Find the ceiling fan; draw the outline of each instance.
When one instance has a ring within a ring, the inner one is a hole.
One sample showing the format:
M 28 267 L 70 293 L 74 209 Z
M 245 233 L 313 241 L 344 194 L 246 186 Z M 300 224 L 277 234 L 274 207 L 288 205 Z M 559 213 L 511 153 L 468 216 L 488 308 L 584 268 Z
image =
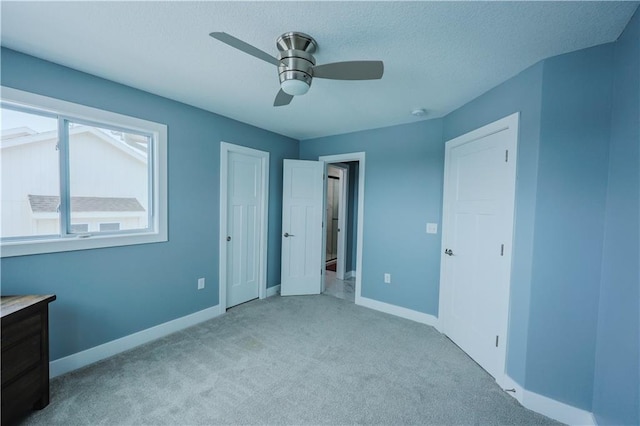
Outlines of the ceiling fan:
M 384 66 L 382 61 L 350 61 L 330 63 L 317 66 L 313 54 L 318 46 L 315 40 L 309 35 L 298 32 L 288 32 L 281 35 L 276 41 L 276 45 L 279 51 L 277 58 L 243 41 L 224 32 L 211 32 L 210 36 L 228 45 L 255 57 L 277 66 L 281 87 L 274 100 L 274 106 L 288 105 L 294 96 L 303 95 L 309 90 L 313 77 L 338 80 L 369 80 L 382 78 Z

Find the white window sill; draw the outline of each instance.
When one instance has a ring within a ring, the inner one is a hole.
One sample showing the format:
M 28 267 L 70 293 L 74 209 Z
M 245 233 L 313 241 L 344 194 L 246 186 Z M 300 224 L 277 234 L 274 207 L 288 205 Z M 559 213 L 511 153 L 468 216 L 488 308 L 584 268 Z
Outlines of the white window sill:
M 72 251 L 123 246 L 164 242 L 168 241 L 166 232 L 149 232 L 143 233 L 117 235 L 96 235 L 84 234 L 76 237 L 64 238 L 56 238 L 36 240 L 3 242 L 0 248 L 0 256 L 3 258 L 19 256 Z

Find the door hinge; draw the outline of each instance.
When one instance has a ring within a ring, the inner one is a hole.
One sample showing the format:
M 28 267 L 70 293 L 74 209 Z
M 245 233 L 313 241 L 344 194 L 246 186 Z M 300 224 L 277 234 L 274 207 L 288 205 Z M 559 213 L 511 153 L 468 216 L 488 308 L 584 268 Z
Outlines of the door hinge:
M 504 256 L 504 244 L 501 244 L 501 248 L 500 255 L 503 256 Z
M 509 155 L 509 151 L 507 149 L 505 152 L 505 162 L 508 162 Z
M 499 336 L 497 335 L 496 334 L 495 346 L 498 347 L 499 340 Z

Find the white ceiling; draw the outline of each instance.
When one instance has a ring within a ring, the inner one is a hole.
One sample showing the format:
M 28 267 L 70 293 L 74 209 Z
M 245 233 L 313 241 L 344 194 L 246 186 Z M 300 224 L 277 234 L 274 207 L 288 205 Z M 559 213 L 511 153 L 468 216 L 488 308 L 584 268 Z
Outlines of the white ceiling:
M 441 117 L 544 58 L 616 40 L 638 6 L 638 2 L 234 2 L 15 2 L 2 0 L 1 5 L 1 42 L 4 46 L 248 123 L 298 139 L 304 139 L 417 121 L 410 113 L 414 108 L 426 108 L 428 118 Z M 289 106 L 274 108 L 271 103 L 279 87 L 276 67 L 233 49 L 207 35 L 213 31 L 227 32 L 275 56 L 275 39 L 286 31 L 301 31 L 313 36 L 320 46 L 315 56 L 318 64 L 347 60 L 380 59 L 386 64 L 383 80 L 350 82 L 315 79 L 309 92 L 294 99 Z

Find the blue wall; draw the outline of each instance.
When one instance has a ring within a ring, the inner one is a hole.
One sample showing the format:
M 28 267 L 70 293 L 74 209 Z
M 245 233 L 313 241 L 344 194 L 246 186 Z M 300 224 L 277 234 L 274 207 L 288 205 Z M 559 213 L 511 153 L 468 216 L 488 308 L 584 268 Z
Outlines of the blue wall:
M 309 140 L 300 141 L 300 159 L 316 159 L 320 156 L 364 151 L 366 153 L 364 225 L 363 269 L 357 273 L 362 274 L 362 296 L 437 316 L 438 309 L 440 254 L 440 235 L 425 234 L 426 222 L 440 222 L 441 214 L 444 153 L 442 138 L 441 120 L 430 120 L 408 125 L 397 126 Z M 393 284 L 383 284 L 383 273 L 391 273 Z
M 608 44 L 551 58 L 544 61 L 538 177 L 528 342 L 526 384 L 527 389 L 583 409 L 591 410 L 596 331 L 602 256 L 609 145 L 613 46 Z
M 7 49 L 1 48 L 2 85 L 162 123 L 168 124 L 168 174 L 169 242 L 123 247 L 7 258 L 1 260 L 2 294 L 57 294 L 58 300 L 51 304 L 51 359 L 57 359 L 165 322 L 218 304 L 218 256 L 220 140 L 270 152 L 268 286 L 280 283 L 280 247 L 282 179 L 282 159 L 298 157 L 297 141 L 214 114 Z M 206 277 L 205 290 L 196 290 L 197 277 Z
M 608 159 L 611 116 L 613 45 L 609 44 L 548 59 L 530 68 L 445 117 L 443 134 L 447 140 L 517 111 L 521 113 L 519 144 L 515 231 L 510 310 L 510 324 L 507 373 L 527 389 L 583 409 L 591 410 L 594 386 L 594 375 L 600 282 L 608 175 L 610 171 Z M 633 187 L 625 189 L 636 193 L 630 202 L 637 205 L 638 189 Z M 638 363 L 638 356 L 625 354 L 623 358 Z M 626 115 L 635 113 L 620 106 Z M 626 229 L 628 222 L 621 222 L 619 226 Z M 637 268 L 634 286 L 638 287 Z M 634 378 L 629 385 L 638 387 Z
M 444 141 L 449 140 L 516 112 L 520 112 L 515 210 L 510 301 L 507 371 L 511 377 L 521 384 L 525 383 L 525 375 L 531 282 L 534 226 L 537 186 L 538 156 L 540 133 L 541 97 L 543 68 L 542 63 L 538 63 L 446 116 L 443 125 Z
M 640 11 L 637 11 L 614 48 L 614 68 L 611 141 L 609 155 L 609 168 L 605 223 L 604 246 L 599 306 L 599 315 L 593 402 L 593 409 L 598 425 L 640 424 L 640 355 L 639 344 L 640 322 L 639 264 L 640 260 L 640 99 Z

